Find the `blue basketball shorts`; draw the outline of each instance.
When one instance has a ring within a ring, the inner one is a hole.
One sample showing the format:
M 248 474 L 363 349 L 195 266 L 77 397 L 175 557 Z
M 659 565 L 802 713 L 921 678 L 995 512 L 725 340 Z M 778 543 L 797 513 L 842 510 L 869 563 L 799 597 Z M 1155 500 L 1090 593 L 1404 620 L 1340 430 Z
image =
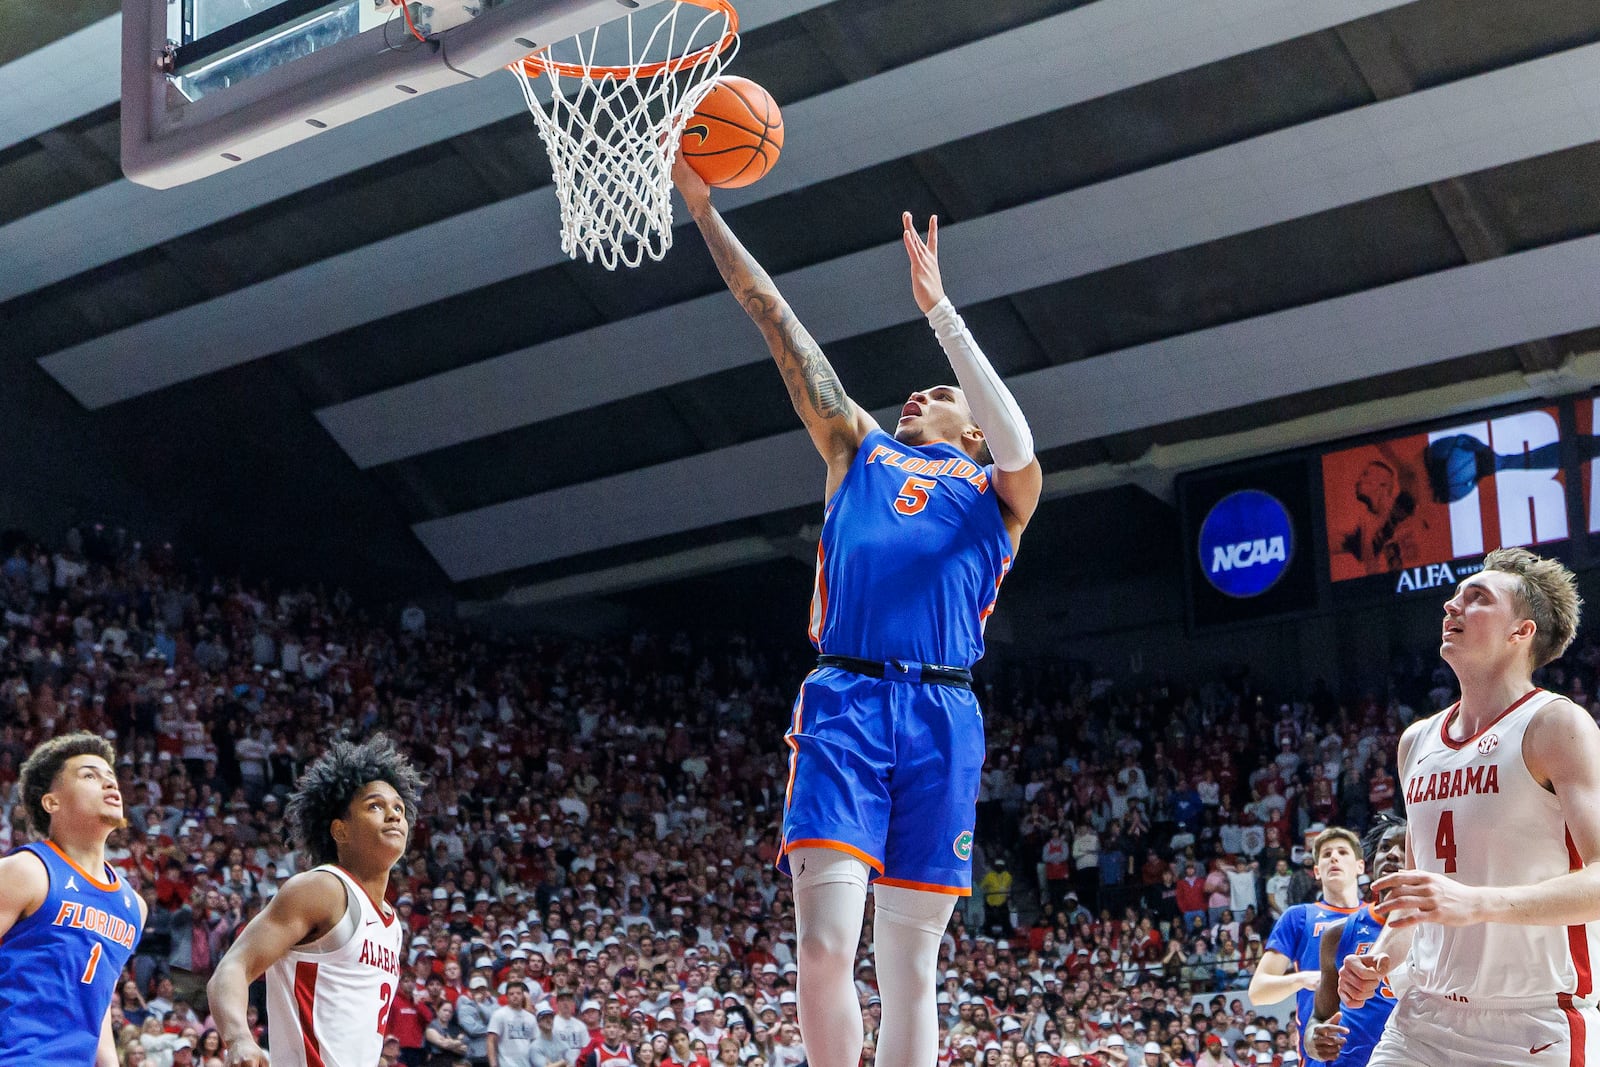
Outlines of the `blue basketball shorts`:
M 844 851 L 867 863 L 880 884 L 965 896 L 971 893 L 971 857 L 975 811 L 985 751 L 983 722 L 975 693 L 962 687 L 877 679 L 830 667 L 815 669 L 802 683 L 785 740 L 791 751 L 779 868 L 790 874 L 786 854 L 795 848 L 822 847 Z

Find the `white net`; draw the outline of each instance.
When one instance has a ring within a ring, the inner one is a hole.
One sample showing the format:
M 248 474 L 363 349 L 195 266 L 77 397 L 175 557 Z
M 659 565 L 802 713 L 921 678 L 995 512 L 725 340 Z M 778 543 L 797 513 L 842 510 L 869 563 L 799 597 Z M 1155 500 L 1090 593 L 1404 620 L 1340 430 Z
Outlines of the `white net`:
M 552 162 L 562 221 L 561 249 L 574 259 L 580 255 L 613 271 L 619 263 L 636 268 L 646 256 L 659 261 L 672 244 L 671 166 L 685 122 L 736 51 L 738 41 L 726 11 L 673 1 L 664 15 L 652 9 L 594 29 L 539 54 L 546 63 L 543 72 L 530 72 L 520 64 L 512 65 Z M 540 99 L 539 87 L 548 82 L 548 101 Z

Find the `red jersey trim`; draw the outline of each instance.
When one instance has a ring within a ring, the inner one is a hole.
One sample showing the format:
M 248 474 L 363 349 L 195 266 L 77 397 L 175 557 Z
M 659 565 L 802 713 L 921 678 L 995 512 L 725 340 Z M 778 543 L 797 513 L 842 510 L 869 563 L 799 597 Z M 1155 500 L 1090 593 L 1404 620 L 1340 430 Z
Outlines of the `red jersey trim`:
M 387 906 L 385 902 L 373 898 L 359 879 L 341 865 L 332 864 L 339 870 L 349 877 L 352 882 L 360 888 L 379 914 L 385 927 L 391 926 L 396 917 L 396 913 L 391 910 L 387 910 Z
M 1569 950 L 1576 974 L 1576 988 L 1573 995 L 1580 998 L 1587 998 L 1593 990 L 1593 980 L 1586 923 L 1567 926 Z M 1577 850 L 1569 828 L 1564 828 L 1565 842 L 1569 859 L 1569 869 L 1575 871 L 1583 868 L 1584 864 Z M 1582 1026 L 1581 1018 L 1577 1025 Z
M 1440 738 L 1443 743 L 1453 750 L 1459 750 L 1483 737 L 1486 733 L 1533 696 L 1543 691 L 1540 687 L 1535 687 L 1514 702 L 1487 724 L 1468 738 L 1458 741 L 1451 738 L 1448 733 L 1449 727 L 1460 709 L 1459 700 L 1441 717 Z
M 1563 993 L 1558 995 L 1558 1004 L 1567 1019 L 1570 1037 L 1569 1042 L 1569 1067 L 1585 1067 L 1586 1059 L 1586 1024 L 1582 1014 L 1576 1008 L 1571 995 Z
M 294 993 L 298 1017 L 301 1029 L 306 1062 L 309 1067 L 326 1067 L 320 1051 L 320 1042 L 316 1034 L 314 1016 L 315 987 L 319 964 L 313 962 L 303 961 L 296 964 Z

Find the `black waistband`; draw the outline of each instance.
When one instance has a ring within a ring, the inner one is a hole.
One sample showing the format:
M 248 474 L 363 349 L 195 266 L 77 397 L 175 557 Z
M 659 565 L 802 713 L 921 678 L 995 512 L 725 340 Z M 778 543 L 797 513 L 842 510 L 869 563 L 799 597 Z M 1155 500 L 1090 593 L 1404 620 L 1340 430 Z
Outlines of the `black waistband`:
M 848 656 L 825 654 L 817 658 L 817 667 L 831 667 L 871 677 L 888 680 L 945 685 L 972 689 L 972 675 L 970 670 L 948 666 L 900 661 L 877 661 Z

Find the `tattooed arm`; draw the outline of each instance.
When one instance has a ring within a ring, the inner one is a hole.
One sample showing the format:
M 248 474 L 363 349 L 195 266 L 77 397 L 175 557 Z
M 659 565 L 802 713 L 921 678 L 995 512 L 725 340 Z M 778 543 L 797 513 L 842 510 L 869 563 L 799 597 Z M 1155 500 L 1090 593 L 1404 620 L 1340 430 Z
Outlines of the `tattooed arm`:
M 783 298 L 767 273 L 743 246 L 711 204 L 707 186 L 679 157 L 672 174 L 729 289 L 762 333 L 784 379 L 791 401 L 819 452 L 829 465 L 828 496 L 837 487 L 865 436 L 876 425 L 871 416 L 847 395 L 835 372 L 818 345 Z

